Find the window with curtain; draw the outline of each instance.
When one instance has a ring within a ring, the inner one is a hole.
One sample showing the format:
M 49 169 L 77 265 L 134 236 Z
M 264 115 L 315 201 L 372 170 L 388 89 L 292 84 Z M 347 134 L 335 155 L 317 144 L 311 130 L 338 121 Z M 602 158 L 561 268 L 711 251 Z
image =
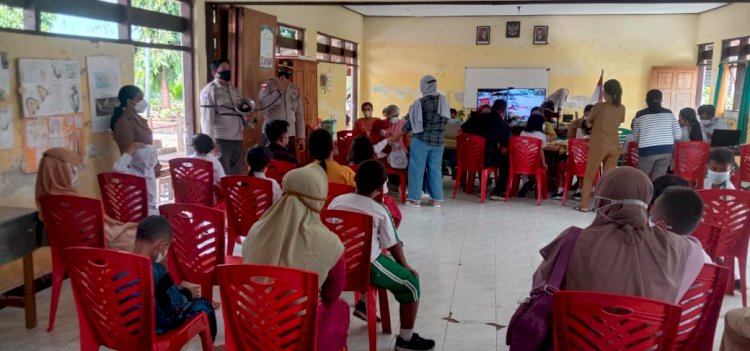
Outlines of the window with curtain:
M 745 80 L 748 63 L 750 60 L 750 35 L 748 37 L 729 39 L 722 41 L 722 49 L 721 62 L 724 63 L 727 71 L 725 85 L 725 92 L 723 109 L 730 111 L 739 111 L 741 106 L 742 96 L 745 85 Z
M 713 79 L 712 69 L 713 53 L 714 43 L 698 44 L 698 56 L 697 60 L 698 72 L 698 81 L 696 99 L 696 105 L 709 104 L 711 96 L 710 95 L 712 87 L 712 77 Z

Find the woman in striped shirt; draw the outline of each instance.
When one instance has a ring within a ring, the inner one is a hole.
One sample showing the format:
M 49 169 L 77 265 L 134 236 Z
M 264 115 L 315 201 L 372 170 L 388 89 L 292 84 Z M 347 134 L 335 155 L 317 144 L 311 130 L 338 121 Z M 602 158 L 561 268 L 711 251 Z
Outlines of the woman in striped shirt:
M 638 168 L 653 180 L 667 173 L 672 157 L 675 142 L 680 140 L 682 136 L 682 130 L 672 111 L 662 107 L 662 92 L 654 89 L 648 92 L 646 98 L 647 108 L 642 110 L 637 113 L 633 122 L 633 136 L 639 147 L 639 159 Z

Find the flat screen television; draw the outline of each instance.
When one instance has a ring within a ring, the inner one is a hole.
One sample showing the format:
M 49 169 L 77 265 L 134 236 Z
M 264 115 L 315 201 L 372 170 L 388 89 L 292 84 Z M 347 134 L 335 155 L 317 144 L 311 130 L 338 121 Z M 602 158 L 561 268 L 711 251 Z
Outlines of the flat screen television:
M 541 105 L 544 101 L 546 97 L 546 89 L 542 88 L 515 88 L 509 89 L 478 89 L 477 96 L 477 109 L 484 105 L 492 105 L 497 99 L 505 100 L 508 104 L 507 117 L 514 118 L 518 121 L 526 120 L 530 114 L 531 109 Z

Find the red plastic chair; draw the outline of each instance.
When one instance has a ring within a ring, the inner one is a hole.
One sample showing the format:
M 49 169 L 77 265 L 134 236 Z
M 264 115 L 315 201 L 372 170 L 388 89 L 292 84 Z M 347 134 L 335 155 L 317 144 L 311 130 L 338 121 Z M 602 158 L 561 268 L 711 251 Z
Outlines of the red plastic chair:
M 729 270 L 725 267 L 709 264 L 705 264 L 694 283 L 681 299 L 682 313 L 681 319 L 677 334 L 675 351 L 711 351 L 713 347 L 713 342 L 723 299 L 723 292 L 727 282 Z
M 273 193 L 271 181 L 249 176 L 228 176 L 221 179 L 221 185 L 226 201 L 226 210 L 228 226 L 228 236 L 227 255 L 233 255 L 237 237 L 245 237 L 254 223 L 262 217 L 265 213 L 273 204 Z
M 750 192 L 740 190 L 711 189 L 698 191 L 704 203 L 704 209 L 703 222 L 717 226 L 721 228 L 721 233 L 717 244 L 708 243 L 708 248 L 714 252 L 710 255 L 716 263 L 721 256 L 724 260 L 723 265 L 729 268 L 732 279 L 727 282 L 727 293 L 733 296 L 734 288 L 734 267 L 736 258 L 739 265 L 741 291 L 743 307 L 747 307 L 747 283 L 746 278 L 748 247 L 748 242 L 750 238 Z
M 159 207 L 160 214 L 168 219 L 173 229 L 173 238 L 169 250 L 168 261 L 171 275 L 177 284 L 184 280 L 201 286 L 201 296 L 212 302 L 213 292 L 213 287 L 216 283 L 215 269 L 217 265 L 224 263 L 224 212 L 215 209 L 193 204 L 167 204 Z
M 376 287 L 370 284 L 371 253 L 372 243 L 372 216 L 347 211 L 335 210 L 323 210 L 320 215 L 323 223 L 340 238 L 345 248 L 344 255 L 346 259 L 347 271 L 347 282 L 345 291 L 366 292 L 369 345 L 369 351 L 377 350 L 377 338 L 376 334 L 377 320 L 376 293 L 379 297 L 381 313 L 381 324 L 383 333 L 391 334 L 390 315 L 386 289 Z
M 53 331 L 62 283 L 66 274 L 67 252 L 63 250 L 70 247 L 85 247 L 104 248 L 104 221 L 102 206 L 99 200 L 85 197 L 70 195 L 46 195 L 39 198 L 41 211 L 51 250 L 52 262 L 52 292 L 50 302 L 50 308 L 48 332 Z
M 677 143 L 675 147 L 674 166 L 674 175 L 681 177 L 689 182 L 693 186 L 697 186 L 697 189 L 703 189 L 704 178 L 705 178 L 710 147 L 707 143 L 699 141 L 693 142 L 683 142 Z
M 733 178 L 733 182 L 736 189 L 742 189 L 742 182 L 750 182 L 750 144 L 746 144 L 741 146 L 740 147 L 740 160 L 739 169 L 734 173 Z
M 147 186 L 145 178 L 128 174 L 112 172 L 98 174 L 98 181 L 105 213 L 111 218 L 124 223 L 131 222 L 137 223 L 148 216 L 149 210 Z
M 627 147 L 626 162 L 627 166 L 633 167 L 636 168 L 638 167 L 639 157 L 639 150 L 638 143 L 634 141 L 630 141 L 632 142 L 628 142 Z
M 671 351 L 674 347 L 682 308 L 668 303 L 644 298 L 583 291 L 559 291 L 554 294 L 553 301 L 554 338 L 555 350 L 563 351 L 614 350 L 660 350 Z
M 586 170 L 586 166 L 588 155 L 588 139 L 570 139 L 568 143 L 568 159 L 566 163 L 567 167 L 565 173 L 565 177 L 562 204 L 563 208 L 566 204 L 568 191 L 572 180 L 572 177 L 575 176 L 579 178 L 579 182 L 585 176 Z M 598 179 L 600 173 L 597 173 L 596 177 Z M 595 179 L 594 183 L 596 183 L 596 179 Z
M 271 160 L 268 165 L 266 172 L 266 176 L 269 178 L 275 179 L 280 186 L 283 184 L 283 179 L 286 174 L 290 171 L 297 168 L 296 164 L 289 162 L 282 161 L 276 160 Z
M 338 153 L 335 155 L 335 159 L 338 163 L 342 165 L 346 165 L 349 152 L 354 139 L 355 135 L 353 131 L 345 130 L 347 131 L 340 131 L 336 133 L 337 142 L 336 143 Z
M 260 351 L 292 351 L 315 350 L 316 342 L 316 328 L 318 300 L 318 274 L 290 268 L 270 266 L 246 265 L 221 265 L 217 271 L 221 297 L 227 350 Z
M 457 160 L 457 176 L 455 181 L 453 194 L 452 198 L 455 198 L 457 192 L 462 179 L 465 175 L 467 183 L 474 177 L 468 177 L 468 174 L 481 173 L 480 203 L 484 203 L 486 198 L 487 183 L 490 175 L 494 173 L 496 181 L 498 179 L 499 171 L 497 167 L 485 167 L 484 163 L 485 157 L 485 139 L 479 136 L 470 134 L 461 134 L 456 137 L 457 145 L 456 154 Z
M 333 199 L 341 195 L 355 192 L 356 188 L 352 186 L 347 185 L 338 183 L 334 183 L 328 182 L 328 189 L 327 198 L 323 208 L 326 209 Z
M 175 198 L 175 203 L 199 204 L 204 206 L 213 207 L 215 203 L 214 192 L 213 166 L 210 161 L 192 158 L 177 158 L 169 160 L 170 172 Z
M 387 175 L 395 175 L 399 177 L 399 183 L 400 199 L 402 204 L 406 204 L 406 196 L 407 192 L 406 191 L 407 187 L 408 175 L 408 169 L 395 169 L 390 167 L 386 165 L 387 167 Z
M 146 257 L 127 253 L 101 249 L 76 247 L 66 249 L 72 288 L 76 302 L 80 332 L 80 349 L 84 351 L 99 350 L 100 346 L 120 350 L 178 350 L 198 334 L 201 338 L 203 350 L 213 350 L 208 317 L 204 312 L 182 324 L 178 329 L 156 336 L 154 285 L 151 260 Z
M 541 158 L 542 149 L 541 140 L 531 137 L 515 136 L 510 138 L 509 146 L 510 158 L 509 177 L 506 192 L 506 202 L 508 201 L 513 189 L 516 189 L 520 179 L 519 175 L 536 176 L 537 200 L 537 205 L 540 206 L 542 199 L 547 197 L 547 169 L 542 167 Z

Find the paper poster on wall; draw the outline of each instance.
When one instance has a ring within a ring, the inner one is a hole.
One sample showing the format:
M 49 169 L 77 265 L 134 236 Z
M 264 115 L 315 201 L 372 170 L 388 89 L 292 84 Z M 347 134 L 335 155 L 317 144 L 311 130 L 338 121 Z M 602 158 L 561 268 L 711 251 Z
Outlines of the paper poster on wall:
M 38 165 L 44 150 L 54 147 L 63 147 L 73 151 L 85 159 L 85 142 L 80 125 L 81 114 L 69 114 L 56 116 L 40 118 L 26 118 L 23 120 L 24 128 L 24 158 L 23 167 L 25 172 L 30 173 L 35 173 L 38 169 Z
M 88 77 L 90 108 L 92 119 L 92 132 L 95 133 L 105 132 L 110 130 L 110 119 L 115 108 L 120 104 L 117 97 L 120 86 L 120 65 L 119 58 L 111 56 L 87 56 L 86 61 Z
M 260 48 L 259 52 L 260 60 L 260 69 L 272 69 L 274 62 L 274 55 L 273 51 L 274 45 L 274 34 L 273 30 L 270 26 L 262 25 L 260 27 Z
M 5 60 L 5 53 L 0 53 L 0 66 L 0 149 L 8 149 L 13 147 L 14 141 L 14 125 L 12 115 L 12 95 L 10 92 L 10 73 Z
M 78 113 L 82 111 L 81 103 L 82 101 L 80 81 L 80 64 L 75 60 L 19 59 L 19 75 L 21 102 L 24 117 L 37 117 Z

